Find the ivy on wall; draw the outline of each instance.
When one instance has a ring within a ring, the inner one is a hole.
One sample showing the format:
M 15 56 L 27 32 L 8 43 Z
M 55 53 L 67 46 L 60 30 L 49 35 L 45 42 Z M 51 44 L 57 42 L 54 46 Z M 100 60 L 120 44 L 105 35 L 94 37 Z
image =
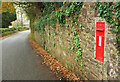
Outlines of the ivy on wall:
M 61 30 L 57 27 L 56 27 L 56 23 L 58 23 L 62 26 L 59 28 L 69 27 L 73 30 L 72 31 L 71 33 L 69 30 L 68 35 L 73 34 L 73 37 L 71 37 L 73 41 L 73 46 L 70 46 L 69 49 L 76 53 L 76 57 L 75 59 L 83 68 L 83 62 L 80 61 L 82 54 L 80 46 L 80 34 L 79 30 L 83 29 L 82 28 L 82 25 L 78 25 L 78 16 L 83 3 L 82 2 L 60 3 L 56 3 L 51 2 L 47 3 L 38 3 L 43 5 L 40 6 L 42 7 L 40 13 L 41 14 L 36 15 L 36 13 L 38 13 L 36 9 L 35 8 L 35 13 L 32 10 L 30 13 L 30 17 L 34 16 L 35 21 L 33 25 L 34 28 L 32 29 L 35 31 L 39 31 L 44 33 L 45 29 L 45 26 L 48 25 L 48 28 L 54 27 L 53 28 L 57 28 L 58 32 L 59 31 Z M 117 49 L 120 51 L 120 2 L 115 3 L 109 2 L 111 3 L 104 3 L 96 2 L 95 10 L 96 8 L 98 15 L 96 16 L 100 16 L 104 18 L 105 18 L 105 20 L 111 24 L 112 28 L 112 32 L 116 34 L 116 42 L 118 45 Z M 48 34 L 49 35 L 48 40 L 52 39 L 56 39 L 53 37 L 56 35 L 50 35 L 49 31 Z M 57 47 L 56 43 L 54 40 L 53 43 L 50 45 L 53 46 L 55 48 Z M 48 47 L 43 44 L 40 46 L 43 46 L 49 53 Z M 44 44 L 45 42 L 45 40 L 43 36 L 42 41 Z M 72 20 L 66 21 L 66 19 L 68 19 L 70 18 Z M 69 70 L 69 66 L 67 65 L 66 66 Z M 31 15 L 31 12 L 34 13 L 34 14 Z M 33 8 L 34 11 L 34 7 L 30 7 Z M 84 75 L 83 75 L 84 77 L 86 76 Z M 36 19 L 37 17 L 37 20 L 35 20 Z M 33 5 L 35 5 L 34 3 Z M 34 18 L 30 18 L 32 19 Z M 54 30 L 53 32 L 55 32 Z
M 44 3 L 43 5 L 45 6 L 45 7 L 41 13 L 44 15 L 42 16 L 40 16 L 40 20 L 34 23 L 35 29 L 35 30 L 39 31 L 40 29 L 45 27 L 46 24 L 50 25 L 48 26 L 56 27 L 56 22 L 58 21 L 61 26 L 65 26 L 66 25 L 65 22 L 66 22 L 65 19 L 67 17 L 72 17 L 74 19 L 74 23 L 76 19 L 77 20 L 78 19 L 74 18 L 75 13 L 77 16 L 80 12 L 79 11 L 82 6 L 82 2 L 74 2 L 72 3 L 65 3 L 63 4 L 61 3 L 55 3 L 60 5 L 59 8 L 59 10 L 55 11 L 55 7 L 53 3 Z M 61 4 L 63 5 L 61 6 L 60 4 Z M 38 23 L 39 25 L 40 26 L 37 25 Z M 49 4 L 49 8 L 48 5 L 48 4 Z M 52 12 L 47 12 L 50 11 Z
M 120 53 L 120 2 L 112 3 L 114 2 L 103 2 L 105 3 L 96 2 L 95 9 L 95 11 L 96 9 L 98 14 L 96 15 L 104 18 L 105 18 L 106 21 L 111 24 L 112 32 L 116 34 L 116 38 L 115 43 L 117 44 L 118 54 Z
M 84 3 L 80 2 L 73 2 L 69 3 L 68 2 L 64 3 L 43 3 L 44 7 L 44 8 L 41 13 L 42 13 L 42 17 L 41 15 L 39 21 L 35 22 L 34 21 L 33 27 L 34 25 L 34 30 L 37 31 L 41 31 L 41 29 L 43 33 L 44 31 L 44 29 L 47 24 L 50 30 L 50 27 L 57 28 L 58 31 L 60 29 L 56 27 L 56 25 L 57 21 L 60 25 L 62 29 L 65 25 L 65 27 L 70 27 L 72 30 L 73 38 L 72 36 L 73 44 L 74 44 L 71 48 L 70 46 L 70 50 L 72 50 L 75 54 L 76 52 L 76 59 L 74 60 L 79 61 L 79 59 L 81 59 L 82 52 L 81 51 L 79 38 L 80 38 L 79 34 L 79 30 L 83 29 L 82 28 L 82 25 L 78 25 L 78 16 L 80 13 L 80 9 L 82 8 L 82 4 Z M 53 46 L 56 47 L 55 45 L 57 44 L 54 42 L 53 41 Z M 83 62 L 80 62 L 81 67 L 83 66 Z M 58 5 L 56 10 L 55 5 L 55 4 Z M 73 19 L 71 20 L 67 20 L 66 22 L 66 19 Z M 70 35 L 70 32 L 67 34 Z M 51 39 L 53 37 L 52 35 Z M 49 4 L 49 8 L 48 6 Z M 47 49 L 46 47 L 45 49 Z M 48 11 L 50 12 L 47 12 Z M 49 37 L 50 39 L 50 36 Z

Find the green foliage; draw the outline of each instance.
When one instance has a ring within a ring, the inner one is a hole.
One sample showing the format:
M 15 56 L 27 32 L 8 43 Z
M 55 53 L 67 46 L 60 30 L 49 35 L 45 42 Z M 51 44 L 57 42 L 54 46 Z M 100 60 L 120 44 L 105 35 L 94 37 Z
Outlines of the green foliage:
M 82 7 L 82 2 L 79 2 L 67 3 L 64 5 L 61 3 L 56 3 L 54 4 L 51 2 L 47 3 L 42 3 L 43 7 L 44 6 L 41 13 L 43 15 L 39 17 L 39 21 L 38 21 L 33 24 L 34 28 L 34 29 L 38 31 L 42 29 L 44 32 L 45 25 L 48 24 L 49 26 L 56 27 L 56 22 L 58 21 L 62 27 L 64 26 L 68 27 L 68 24 L 65 24 L 66 20 L 65 22 L 65 17 L 69 17 L 75 15 L 77 13 L 81 13 L 79 12 L 81 7 Z M 60 6 L 57 6 L 58 9 L 59 7 L 59 10 L 55 11 L 55 4 Z M 77 25 L 77 23 L 74 24 Z
M 57 28 L 57 31 L 59 31 L 59 29 L 60 28 L 56 27 L 56 23 L 60 23 L 59 24 L 62 28 L 63 26 L 68 27 L 74 27 L 72 28 L 72 32 L 74 36 L 73 38 L 72 36 L 72 38 L 74 42 L 74 46 L 70 47 L 69 46 L 70 50 L 71 50 L 75 53 L 77 54 L 76 59 L 77 61 L 80 57 L 81 58 L 82 53 L 81 52 L 80 43 L 79 39 L 80 37 L 77 31 L 78 31 L 77 28 L 78 25 L 78 28 L 82 29 L 82 26 L 79 26 L 78 23 L 78 16 L 80 12 L 80 10 L 82 6 L 82 2 L 66 2 L 65 4 L 61 3 L 56 3 L 50 2 L 48 3 L 42 3 L 43 7 L 41 10 L 41 15 L 40 15 L 38 20 L 36 21 L 38 22 L 34 22 L 33 26 L 35 31 L 43 31 L 44 33 L 44 29 L 47 24 L 49 29 L 51 28 L 49 27 Z M 69 21 L 66 21 L 66 17 L 67 18 L 70 19 L 68 18 L 72 19 L 71 22 L 70 26 L 69 23 Z M 56 48 L 56 43 L 54 42 L 52 43 L 55 48 Z M 70 35 L 70 32 L 66 33 L 69 35 Z M 54 34 L 53 36 L 50 37 L 53 38 Z
M 83 62 L 79 63 L 81 64 L 81 67 L 83 67 Z
M 69 70 L 71 70 L 71 67 L 67 64 L 65 64 L 65 67 Z
M 16 20 L 16 14 L 15 13 L 3 12 L 2 15 L 2 28 L 9 28 L 7 27 L 12 24 L 10 23 L 15 20 Z
M 84 78 L 85 76 L 85 74 L 81 74 L 83 75 Z
M 64 12 L 60 11 L 56 11 L 55 17 L 56 15 L 57 21 L 61 24 L 65 24 L 65 16 Z
M 30 28 L 19 26 L 15 27 L 12 27 L 15 29 L 19 31 L 24 30 L 28 30 Z
M 48 54 L 50 51 L 48 48 L 47 50 Z
M 53 13 L 51 12 L 55 10 L 54 4 L 51 2 L 46 2 L 48 3 L 44 2 L 42 3 L 44 7 L 42 11 L 42 15 L 45 15 L 43 16 Z
M 76 28 L 74 26 L 72 29 L 72 32 L 75 36 L 77 33 Z
M 76 52 L 77 56 L 77 57 L 81 57 L 81 51 L 79 50 Z
M 82 25 L 81 24 L 79 25 L 80 29 L 82 29 Z
M 73 27 L 72 30 L 72 32 L 74 36 L 72 38 L 74 42 L 74 46 L 71 47 L 71 51 L 72 49 L 77 55 L 75 59 L 77 62 L 80 58 L 81 59 L 82 54 L 80 46 L 80 41 L 79 40 L 80 36 L 77 31 L 77 28 Z M 82 25 L 81 26 L 82 28 Z
M 75 60 L 78 61 L 78 57 L 77 56 Z
M 74 50 L 74 47 L 72 45 L 71 50 Z
M 56 47 L 56 42 L 53 42 L 53 46 Z
M 45 46 L 45 50 L 47 51 L 47 46 Z
M 106 21 L 111 24 L 113 34 L 114 33 L 116 33 L 116 40 L 115 40 L 118 46 L 117 47 L 118 51 L 120 51 L 120 2 L 112 3 L 114 2 L 108 2 L 104 3 L 96 2 L 96 4 L 95 8 L 98 12 L 98 13 L 97 17 L 98 16 L 105 18 Z
M 67 35 L 70 35 L 70 32 L 68 31 Z
M 23 27 L 19 26 L 20 27 L 7 28 L 0 28 L 0 32 L 2 33 L 2 36 L 6 36 L 10 34 L 14 33 L 18 31 L 27 30 L 28 28 L 27 27 Z
M 81 12 L 79 12 L 82 6 L 82 2 L 74 2 L 72 3 L 66 3 L 66 5 L 63 5 L 60 10 L 61 11 L 56 11 L 55 17 L 56 15 L 57 18 L 57 22 L 58 20 L 60 24 L 65 24 L 65 17 L 69 17 L 74 15 L 77 14 L 77 15 Z M 68 7 L 68 5 L 69 5 L 69 6 Z

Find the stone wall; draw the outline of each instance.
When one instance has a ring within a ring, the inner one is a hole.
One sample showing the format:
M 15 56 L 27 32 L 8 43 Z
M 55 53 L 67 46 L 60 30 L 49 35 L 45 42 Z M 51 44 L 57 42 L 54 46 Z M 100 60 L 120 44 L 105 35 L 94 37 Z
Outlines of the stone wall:
M 111 80 L 115 80 L 119 78 L 119 73 L 118 69 L 120 68 L 118 65 L 118 62 L 119 58 L 117 52 L 116 45 L 114 42 L 116 36 L 111 31 L 110 25 L 107 22 L 106 25 L 106 29 L 105 54 L 105 62 L 103 63 L 95 59 L 95 20 L 100 21 L 100 20 L 104 21 L 104 19 L 99 17 L 96 17 L 95 12 L 96 11 L 92 8 L 95 6 L 95 3 L 89 2 L 84 2 L 81 11 L 81 13 L 78 20 L 79 22 L 79 26 L 81 23 L 82 27 L 82 30 L 79 30 L 80 39 L 79 37 L 80 42 L 80 46 L 82 50 L 82 58 L 78 61 L 75 60 L 77 54 L 72 51 L 71 51 L 69 47 L 73 46 L 73 39 L 70 38 L 73 37 L 73 34 L 71 33 L 72 29 L 72 27 L 70 27 L 70 22 L 68 27 L 59 27 L 61 26 L 57 23 L 55 28 L 46 26 L 45 28 L 45 32 L 44 33 L 40 31 L 40 32 L 35 31 L 34 34 L 34 38 L 38 44 L 39 43 L 42 46 L 54 57 L 63 64 L 70 70 L 76 74 L 76 75 L 82 79 L 97 80 L 103 80 L 101 79 L 107 80 L 107 79 Z M 81 62 L 83 62 L 83 66 L 81 67 L 80 61 Z M 66 18 L 66 20 L 71 20 L 71 18 Z M 77 29 L 79 29 L 78 26 Z

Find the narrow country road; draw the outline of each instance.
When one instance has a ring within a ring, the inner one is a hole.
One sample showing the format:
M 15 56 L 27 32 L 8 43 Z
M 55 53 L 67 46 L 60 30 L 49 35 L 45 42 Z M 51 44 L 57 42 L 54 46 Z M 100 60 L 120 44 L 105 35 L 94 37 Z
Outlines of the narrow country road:
M 26 31 L 20 32 L 16 34 L 2 40 L 0 40 L 0 45 L 2 45 L 2 80 L 57 80 L 57 78 L 53 72 L 49 70 L 49 68 L 43 64 L 41 64 L 42 60 L 39 56 L 36 56 L 36 55 L 32 49 L 30 44 L 28 40 L 28 36 L 30 33 L 30 31 L 28 30 Z

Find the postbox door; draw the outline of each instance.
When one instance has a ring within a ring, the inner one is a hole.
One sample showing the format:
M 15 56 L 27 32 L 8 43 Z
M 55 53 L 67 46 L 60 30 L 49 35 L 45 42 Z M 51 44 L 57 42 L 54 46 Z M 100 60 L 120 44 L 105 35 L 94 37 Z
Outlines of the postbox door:
M 104 62 L 104 45 L 105 31 L 105 23 L 103 22 L 96 22 L 96 59 L 102 62 Z

